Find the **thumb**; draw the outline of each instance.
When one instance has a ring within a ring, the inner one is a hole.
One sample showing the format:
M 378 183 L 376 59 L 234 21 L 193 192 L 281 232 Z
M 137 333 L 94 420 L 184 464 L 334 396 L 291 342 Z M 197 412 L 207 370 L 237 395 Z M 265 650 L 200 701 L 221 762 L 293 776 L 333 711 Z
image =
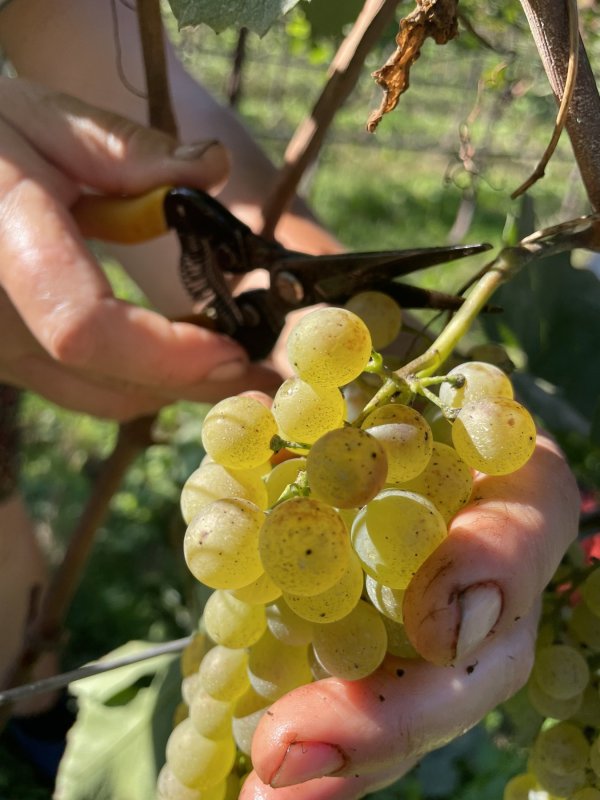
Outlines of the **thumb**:
M 421 567 L 409 585 L 404 598 L 404 619 L 409 638 L 422 656 L 435 663 L 446 664 L 474 649 L 486 638 L 509 628 L 532 608 L 555 571 L 564 553 L 578 533 L 579 494 L 576 484 L 563 456 L 553 442 L 540 434 L 535 453 L 528 463 L 514 474 L 496 477 L 480 475 L 476 478 L 472 502 L 458 513 L 450 526 L 449 535 Z
M 104 193 L 122 195 L 138 194 L 161 184 L 181 183 L 200 189 L 213 189 L 224 182 L 230 169 L 227 149 L 214 140 L 182 145 L 172 137 L 157 130 L 145 127 L 111 112 L 91 106 L 75 98 L 20 79 L 5 79 L 0 82 L 1 105 L 8 121 L 39 154 L 58 168 L 75 183 Z

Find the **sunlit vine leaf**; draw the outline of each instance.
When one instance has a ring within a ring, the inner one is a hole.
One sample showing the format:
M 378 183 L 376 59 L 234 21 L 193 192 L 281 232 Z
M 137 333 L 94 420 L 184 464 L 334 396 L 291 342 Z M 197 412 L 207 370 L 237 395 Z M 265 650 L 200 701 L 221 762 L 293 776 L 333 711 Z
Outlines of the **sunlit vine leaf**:
M 60 766 L 54 797 L 58 800 L 145 800 L 154 797 L 156 776 L 164 759 L 164 748 L 171 729 L 174 709 L 180 698 L 180 675 L 178 659 L 167 654 L 82 680 L 71 686 L 77 697 L 79 709 L 77 719 L 68 734 L 66 751 Z M 148 643 L 130 642 L 107 656 L 111 659 L 132 654 L 147 647 Z
M 240 28 L 245 27 L 261 36 L 265 34 L 277 19 L 288 12 L 297 4 L 300 0 L 168 0 L 171 8 L 180 28 L 205 24 L 218 33 L 230 27 Z

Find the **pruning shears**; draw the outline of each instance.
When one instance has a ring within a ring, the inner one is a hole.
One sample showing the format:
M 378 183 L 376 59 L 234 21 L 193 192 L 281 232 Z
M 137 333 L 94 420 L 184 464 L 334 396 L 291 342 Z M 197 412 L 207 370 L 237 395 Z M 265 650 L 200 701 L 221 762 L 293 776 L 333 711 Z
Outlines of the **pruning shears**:
M 356 292 L 375 289 L 389 293 L 403 308 L 432 308 L 454 310 L 463 302 L 463 298 L 398 282 L 397 278 L 422 269 L 488 250 L 489 244 L 463 245 L 418 249 L 346 253 L 316 256 L 290 250 L 255 233 L 214 198 L 199 190 L 182 187 L 162 187 L 139 197 L 125 198 L 85 195 L 76 204 L 72 211 L 84 236 L 124 244 L 140 243 L 173 230 L 178 236 L 181 249 L 180 272 L 184 286 L 194 302 L 199 304 L 209 326 L 236 339 L 244 346 L 252 359 L 264 358 L 272 349 L 290 311 L 320 303 L 342 305 Z M 251 290 L 234 296 L 227 281 L 230 277 L 242 275 L 258 268 L 267 269 L 270 278 L 268 288 Z

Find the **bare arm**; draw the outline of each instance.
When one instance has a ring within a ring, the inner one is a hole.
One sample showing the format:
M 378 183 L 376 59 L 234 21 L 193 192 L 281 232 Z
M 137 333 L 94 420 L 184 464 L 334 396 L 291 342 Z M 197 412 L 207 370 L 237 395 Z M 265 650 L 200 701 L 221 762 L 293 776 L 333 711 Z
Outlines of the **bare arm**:
M 145 101 L 131 92 L 123 83 L 117 69 L 118 57 L 110 3 L 93 0 L 58 0 L 50 4 L 42 0 L 15 0 L 4 12 L 0 12 L 0 43 L 20 74 L 45 85 L 76 96 L 93 105 L 106 108 L 140 122 L 146 121 Z M 184 69 L 173 48 L 169 45 L 168 52 L 172 95 L 182 139 L 188 141 L 216 138 L 230 150 L 232 165 L 229 179 L 219 197 L 238 215 L 255 227 L 259 224 L 259 210 L 267 195 L 277 170 L 234 112 L 218 103 L 207 90 Z M 337 251 L 340 244 L 318 224 L 305 204 L 297 198 L 291 213 L 285 214 L 276 234 L 288 246 L 315 252 Z M 129 83 L 144 92 L 144 77 L 136 17 L 132 11 L 117 2 L 116 10 L 123 71 Z

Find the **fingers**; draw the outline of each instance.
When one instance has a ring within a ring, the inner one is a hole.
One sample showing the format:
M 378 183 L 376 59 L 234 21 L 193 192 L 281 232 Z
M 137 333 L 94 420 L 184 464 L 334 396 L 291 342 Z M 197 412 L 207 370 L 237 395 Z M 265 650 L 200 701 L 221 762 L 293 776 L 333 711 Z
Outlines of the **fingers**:
M 425 753 L 448 742 L 474 725 L 489 711 L 517 691 L 527 679 L 532 662 L 537 616 L 535 608 L 528 616 L 480 647 L 473 656 L 450 667 L 440 667 L 424 661 L 389 658 L 381 669 L 368 678 L 353 683 L 332 678 L 300 687 L 276 702 L 263 717 L 254 736 L 252 751 L 253 764 L 259 779 L 278 790 L 272 793 L 254 780 L 242 795 L 242 799 L 289 800 L 295 798 L 329 800 L 354 796 L 351 782 L 361 778 L 361 791 L 381 785 L 382 780 L 397 777 Z M 345 781 L 349 793 L 345 795 L 341 784 L 313 780 L 320 775 Z M 292 793 L 282 787 L 303 784 L 306 793 Z
M 515 473 L 503 477 L 477 476 L 472 502 L 457 515 L 450 526 L 449 536 L 421 568 L 407 589 L 404 602 L 405 625 L 412 643 L 427 660 L 444 665 L 468 653 L 492 633 L 498 634 L 529 612 L 556 569 L 566 549 L 577 535 L 579 504 L 579 496 L 575 481 L 556 445 L 545 437 L 539 436 L 536 451 L 527 465 Z
M 96 417 L 110 419 L 122 422 L 155 412 L 165 405 L 165 398 L 130 389 L 108 387 L 99 382 L 77 374 L 64 368 L 44 355 L 38 356 L 33 355 L 21 359 L 17 369 L 3 371 L 2 378 L 11 384 L 40 394 L 50 401 L 68 410 L 92 415 Z
M 206 402 L 213 402 L 238 393 L 251 386 L 273 393 L 281 381 L 280 376 L 271 370 L 251 363 L 241 377 L 211 381 L 201 381 L 177 392 L 166 381 L 158 379 L 153 386 L 137 386 L 129 380 L 118 380 L 111 376 L 101 376 L 88 370 L 68 367 L 49 356 L 28 330 L 4 292 L 0 292 L 0 340 L 3 344 L 0 353 L 0 380 L 36 392 L 64 408 L 105 418 L 123 421 L 142 415 L 153 413 L 166 404 L 179 399 Z
M 82 185 L 113 193 L 135 193 L 161 183 L 183 182 L 207 188 L 224 178 L 228 160 L 222 147 L 178 147 L 172 139 L 66 97 L 18 80 L 0 80 L 2 146 L 0 153 L 0 280 L 19 318 L 59 368 L 55 376 L 70 372 L 63 385 L 41 390 L 69 407 L 92 408 L 104 416 L 128 417 L 135 407 L 145 412 L 178 397 L 210 401 L 249 387 L 273 391 L 278 381 L 273 371 L 250 365 L 245 350 L 236 342 L 190 324 L 171 322 L 158 314 L 115 299 L 107 279 L 89 253 L 67 210 L 79 195 Z M 38 384 L 49 365 L 45 359 L 30 362 L 34 374 L 29 376 L 13 362 L 3 369 L 17 369 L 19 385 Z M 73 392 L 87 381 L 102 387 L 91 405 Z M 127 397 L 119 404 L 116 394 L 123 389 Z
M 110 112 L 89 106 L 81 101 L 22 80 L 0 79 L 0 105 L 3 117 L 40 155 L 79 185 L 87 186 L 108 194 L 137 194 L 162 184 L 181 183 L 203 189 L 213 188 L 223 183 L 229 171 L 229 159 L 226 149 L 216 142 L 207 141 L 186 145 L 179 144 L 173 138 L 153 129 L 146 128 Z
M 66 212 L 55 204 L 54 199 L 35 183 L 26 182 L 20 184 L 0 200 L 0 213 L 3 217 L 3 235 L 0 241 L 0 274 L 7 294 L 28 327 L 47 352 L 60 363 L 68 367 L 84 369 L 138 386 L 160 387 L 160 393 L 166 395 L 187 395 L 202 382 L 241 379 L 247 377 L 248 359 L 242 348 L 234 341 L 187 323 L 173 323 L 153 312 L 115 299 L 104 275 L 92 260 Z M 37 228 L 32 229 L 30 219 L 38 220 Z

